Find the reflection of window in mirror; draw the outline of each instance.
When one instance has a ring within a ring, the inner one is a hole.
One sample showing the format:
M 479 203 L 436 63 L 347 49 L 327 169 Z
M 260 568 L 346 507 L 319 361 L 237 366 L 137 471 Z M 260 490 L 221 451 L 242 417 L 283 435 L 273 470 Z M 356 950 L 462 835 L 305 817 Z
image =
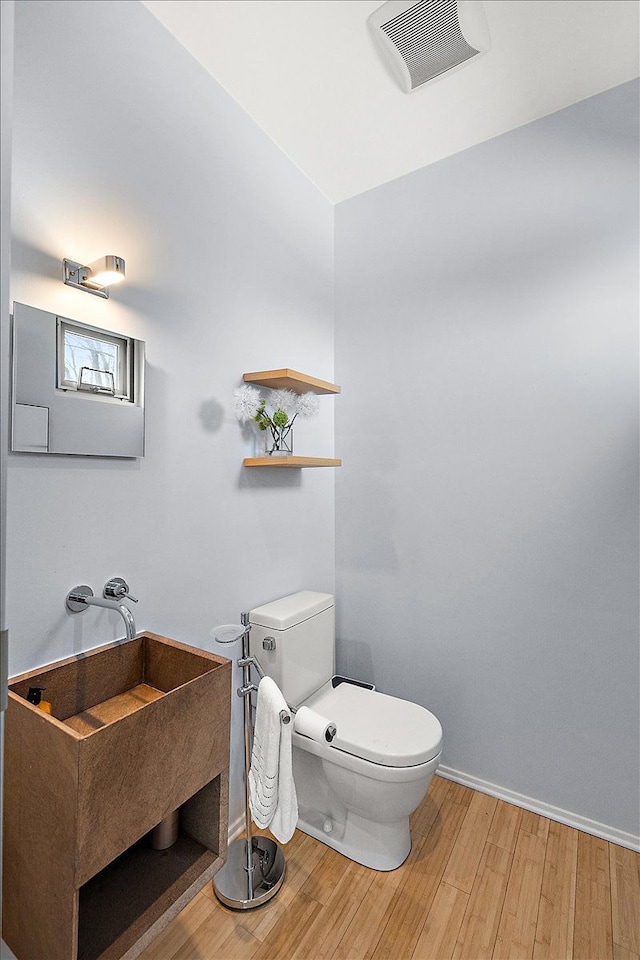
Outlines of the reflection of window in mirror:
M 65 390 L 79 390 L 97 394 L 113 396 L 132 402 L 132 368 L 133 352 L 130 339 L 109 332 L 63 320 L 58 317 L 57 343 L 58 375 L 58 388 Z

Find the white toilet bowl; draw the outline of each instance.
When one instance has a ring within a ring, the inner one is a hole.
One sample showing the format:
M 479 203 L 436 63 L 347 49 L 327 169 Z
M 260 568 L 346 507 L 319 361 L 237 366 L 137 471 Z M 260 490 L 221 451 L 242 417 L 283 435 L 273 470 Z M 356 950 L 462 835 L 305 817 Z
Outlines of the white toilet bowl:
M 316 741 L 293 732 L 293 766 L 299 806 L 299 828 L 356 861 L 378 870 L 394 870 L 405 860 L 411 849 L 409 817 L 424 797 L 441 756 L 442 730 L 438 719 L 423 707 L 347 682 L 337 682 L 335 678 L 306 700 L 305 705 L 336 722 L 338 733 L 331 744 Z
M 358 862 L 378 870 L 392 870 L 399 866 L 410 853 L 409 816 L 422 800 L 441 757 L 442 729 L 436 717 L 419 705 L 379 693 L 366 684 L 335 677 L 335 633 L 334 600 L 332 594 L 302 591 L 254 608 L 249 614 L 251 654 L 257 655 L 266 674 L 274 679 L 292 709 L 305 705 L 337 723 L 337 735 L 331 744 L 293 733 L 293 771 L 299 810 L 298 828 Z

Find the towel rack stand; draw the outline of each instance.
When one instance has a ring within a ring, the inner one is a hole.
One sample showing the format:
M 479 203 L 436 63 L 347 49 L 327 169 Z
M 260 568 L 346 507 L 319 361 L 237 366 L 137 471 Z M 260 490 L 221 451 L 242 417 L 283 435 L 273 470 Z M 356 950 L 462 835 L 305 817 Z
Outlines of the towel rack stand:
M 238 658 L 237 665 L 241 668 L 254 666 L 260 678 L 264 680 L 265 674 L 256 656 L 250 656 Z M 258 690 L 258 687 L 250 681 L 237 689 L 237 695 L 240 697 L 245 697 Z M 296 709 L 292 707 L 287 702 L 287 710 L 282 709 L 279 714 L 281 722 L 286 725 L 291 722 L 291 715 L 296 713 Z
M 252 741 L 251 694 L 258 690 L 251 680 L 250 669 L 253 665 L 262 679 L 265 675 L 256 658 L 249 654 L 249 635 L 251 627 L 248 613 L 241 613 L 241 631 L 236 636 L 220 642 L 231 642 L 242 639 L 242 655 L 236 662 L 242 669 L 242 685 L 235 691 L 244 702 L 245 813 L 245 837 L 237 839 L 229 846 L 227 861 L 213 879 L 214 892 L 220 901 L 232 909 L 247 910 L 264 904 L 276 894 L 282 885 L 286 871 L 286 863 L 282 849 L 275 841 L 267 837 L 252 835 L 252 826 L 249 791 L 249 774 L 251 759 Z M 284 710 L 280 710 L 281 723 L 288 724 L 292 717 Z

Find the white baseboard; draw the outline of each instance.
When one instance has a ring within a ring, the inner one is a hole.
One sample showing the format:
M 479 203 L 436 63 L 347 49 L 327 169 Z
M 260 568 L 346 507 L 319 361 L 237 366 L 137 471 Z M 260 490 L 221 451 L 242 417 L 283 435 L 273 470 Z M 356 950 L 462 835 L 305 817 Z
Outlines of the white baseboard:
M 529 797 L 446 766 L 441 765 L 437 771 L 437 775 L 481 792 L 498 798 L 535 813 L 635 851 L 640 851 L 640 837 L 581 816 L 552 805 Z
M 564 824 L 640 853 L 640 837 L 581 816 L 552 805 L 542 802 L 489 782 L 446 766 L 441 765 L 437 771 L 437 775 L 484 793 Z M 243 833 L 245 825 L 245 816 L 243 812 L 229 827 L 228 835 L 230 843 Z

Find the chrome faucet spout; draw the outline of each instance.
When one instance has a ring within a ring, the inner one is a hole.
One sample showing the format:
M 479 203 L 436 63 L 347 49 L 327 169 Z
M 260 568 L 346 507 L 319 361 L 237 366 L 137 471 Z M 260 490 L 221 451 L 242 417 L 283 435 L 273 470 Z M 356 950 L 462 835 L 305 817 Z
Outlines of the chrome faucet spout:
M 71 612 L 80 612 L 88 606 L 93 606 L 117 611 L 122 616 L 125 626 L 126 640 L 133 640 L 136 635 L 136 627 L 134 618 L 130 609 L 117 599 L 100 598 L 93 595 L 93 591 L 87 585 L 80 585 L 68 593 L 66 600 L 67 609 Z
M 87 597 L 84 601 L 85 605 L 115 610 L 122 616 L 125 625 L 126 639 L 129 640 L 134 639 L 136 634 L 135 620 L 131 611 L 128 607 L 116 600 L 112 600 L 98 597 Z
M 119 604 L 117 609 L 118 609 L 123 618 L 125 625 L 126 636 L 127 640 L 133 640 L 136 635 L 136 627 L 133 615 L 130 609 L 123 604 Z

